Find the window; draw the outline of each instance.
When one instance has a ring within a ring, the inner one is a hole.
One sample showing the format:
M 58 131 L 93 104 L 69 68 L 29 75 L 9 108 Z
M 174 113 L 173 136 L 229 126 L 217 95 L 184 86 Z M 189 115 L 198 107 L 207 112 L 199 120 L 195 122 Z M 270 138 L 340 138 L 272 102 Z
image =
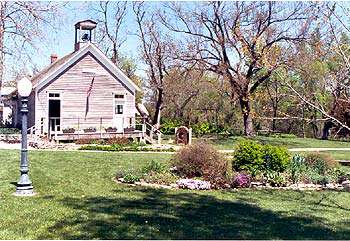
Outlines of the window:
M 123 105 L 121 104 L 116 104 L 115 109 L 115 114 L 123 114 Z
M 54 98 L 59 98 L 60 96 L 60 94 L 58 93 L 49 93 L 49 97 Z
M 124 99 L 124 95 L 120 94 L 115 94 L 114 98 L 117 99 Z
M 123 114 L 124 99 L 124 95 L 122 94 L 116 94 L 115 93 L 114 98 L 115 114 Z

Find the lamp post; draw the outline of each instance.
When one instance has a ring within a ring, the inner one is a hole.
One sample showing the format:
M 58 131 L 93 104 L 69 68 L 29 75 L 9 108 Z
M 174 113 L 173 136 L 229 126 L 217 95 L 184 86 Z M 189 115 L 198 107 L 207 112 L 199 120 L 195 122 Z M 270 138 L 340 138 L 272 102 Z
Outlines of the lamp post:
M 21 98 L 21 102 L 22 124 L 21 134 L 22 138 L 21 143 L 21 148 L 20 171 L 20 178 L 17 184 L 16 191 L 15 195 L 21 196 L 25 196 L 34 195 L 33 188 L 32 184 L 29 178 L 28 172 L 29 172 L 28 158 L 27 141 L 27 125 L 28 103 L 28 97 L 32 90 L 32 84 L 30 80 L 25 77 L 18 82 L 17 86 L 18 92 Z

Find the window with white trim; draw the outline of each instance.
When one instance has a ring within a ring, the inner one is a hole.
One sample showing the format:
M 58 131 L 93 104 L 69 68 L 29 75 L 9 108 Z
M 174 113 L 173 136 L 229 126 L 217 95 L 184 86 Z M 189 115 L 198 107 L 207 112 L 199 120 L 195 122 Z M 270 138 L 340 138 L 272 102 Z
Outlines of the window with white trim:
M 124 95 L 122 94 L 115 94 L 114 97 L 114 102 L 115 114 L 119 114 L 117 115 L 123 114 L 124 104 Z
M 60 96 L 60 94 L 58 93 L 49 93 L 49 98 L 59 98 Z

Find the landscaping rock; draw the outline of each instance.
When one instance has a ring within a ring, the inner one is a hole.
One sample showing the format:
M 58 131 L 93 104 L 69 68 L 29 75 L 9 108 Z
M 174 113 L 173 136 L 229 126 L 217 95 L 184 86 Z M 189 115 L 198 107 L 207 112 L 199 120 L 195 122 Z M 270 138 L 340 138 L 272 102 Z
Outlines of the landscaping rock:
M 45 137 L 35 136 L 30 138 L 29 139 L 28 143 L 30 147 L 37 149 L 46 149 L 65 150 L 76 150 L 80 147 L 74 143 L 58 143 L 54 141 L 52 141 Z
M 335 190 L 339 190 L 343 189 L 343 186 L 340 184 L 332 183 L 328 183 L 323 189 Z
M 265 186 L 264 183 L 260 182 L 251 182 L 251 187 L 254 187 L 252 188 L 256 187 L 260 187 Z

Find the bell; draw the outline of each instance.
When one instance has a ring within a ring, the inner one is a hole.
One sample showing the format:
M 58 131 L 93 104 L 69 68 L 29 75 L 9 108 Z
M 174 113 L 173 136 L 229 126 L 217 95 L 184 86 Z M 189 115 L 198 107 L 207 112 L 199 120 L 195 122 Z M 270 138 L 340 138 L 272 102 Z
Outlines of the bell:
M 90 40 L 89 35 L 90 34 L 86 33 L 82 36 L 82 40 L 85 42 Z

